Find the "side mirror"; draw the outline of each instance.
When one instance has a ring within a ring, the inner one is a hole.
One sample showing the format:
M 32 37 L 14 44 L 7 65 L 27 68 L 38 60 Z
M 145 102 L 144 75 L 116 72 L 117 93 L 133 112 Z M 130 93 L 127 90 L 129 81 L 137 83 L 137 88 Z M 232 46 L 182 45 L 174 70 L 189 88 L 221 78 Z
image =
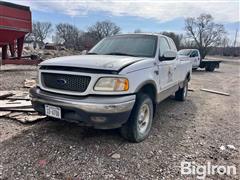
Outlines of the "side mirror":
M 169 50 L 170 51 L 166 51 L 162 54 L 164 55 L 158 59 L 161 61 L 165 61 L 174 60 L 177 56 L 177 52 Z

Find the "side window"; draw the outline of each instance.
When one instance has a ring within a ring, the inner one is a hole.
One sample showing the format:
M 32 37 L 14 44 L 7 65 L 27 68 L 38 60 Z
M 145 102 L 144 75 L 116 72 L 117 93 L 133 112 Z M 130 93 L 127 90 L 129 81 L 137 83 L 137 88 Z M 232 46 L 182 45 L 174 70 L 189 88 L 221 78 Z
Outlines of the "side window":
M 196 51 L 196 54 L 198 58 L 199 56 L 199 51 Z
M 161 37 L 160 40 L 160 47 L 159 45 L 160 51 L 160 57 L 162 57 L 164 53 L 165 52 L 169 50 L 170 50 L 169 44 L 168 43 L 166 39 L 167 38 Z
M 176 45 L 175 44 L 173 40 L 169 38 L 169 42 L 170 44 L 171 50 L 176 51 L 177 51 Z
M 198 56 L 198 52 L 194 50 L 191 54 L 191 57 L 197 57 Z

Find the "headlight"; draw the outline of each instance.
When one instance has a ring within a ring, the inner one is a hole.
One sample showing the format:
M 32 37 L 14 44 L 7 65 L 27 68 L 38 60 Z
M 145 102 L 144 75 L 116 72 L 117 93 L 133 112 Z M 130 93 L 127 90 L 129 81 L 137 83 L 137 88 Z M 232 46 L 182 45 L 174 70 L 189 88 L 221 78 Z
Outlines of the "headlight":
M 110 78 L 104 77 L 106 78 L 100 78 L 97 82 L 94 88 L 94 90 L 99 91 L 127 91 L 129 88 L 129 83 L 128 79 L 124 78 Z

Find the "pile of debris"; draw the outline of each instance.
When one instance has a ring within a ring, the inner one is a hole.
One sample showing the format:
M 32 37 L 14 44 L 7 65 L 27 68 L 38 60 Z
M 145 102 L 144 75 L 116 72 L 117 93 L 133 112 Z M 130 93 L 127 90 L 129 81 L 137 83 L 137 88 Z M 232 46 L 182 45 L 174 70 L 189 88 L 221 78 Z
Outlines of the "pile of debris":
M 53 58 L 58 57 L 64 56 L 79 55 L 81 54 L 81 52 L 67 49 L 66 48 L 56 49 L 34 49 L 30 47 L 24 47 L 23 51 L 23 55 L 26 56 L 33 55 L 33 54 L 38 56 L 39 58 L 44 60 Z
M 28 91 L 28 88 L 27 90 L 21 91 L 0 91 L 0 117 L 7 117 L 18 121 L 24 123 L 32 122 L 45 118 L 45 116 L 39 115 L 38 115 L 37 111 L 36 113 L 32 107 Z M 27 78 L 24 82 L 24 87 L 27 88 L 35 86 L 35 80 L 27 80 Z

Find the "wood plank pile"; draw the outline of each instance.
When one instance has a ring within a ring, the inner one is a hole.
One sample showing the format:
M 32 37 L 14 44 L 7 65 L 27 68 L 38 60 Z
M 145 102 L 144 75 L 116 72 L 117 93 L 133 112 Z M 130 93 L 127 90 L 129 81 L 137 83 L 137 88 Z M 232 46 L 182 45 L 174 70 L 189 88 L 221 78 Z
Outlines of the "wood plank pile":
M 28 91 L 0 91 L 0 117 L 8 117 L 8 118 L 16 120 L 20 122 L 25 123 L 37 121 L 46 117 L 47 116 L 38 115 L 38 113 L 34 111 L 34 109 L 32 107 Z M 27 81 L 28 84 L 26 85 L 32 86 L 32 82 Z

